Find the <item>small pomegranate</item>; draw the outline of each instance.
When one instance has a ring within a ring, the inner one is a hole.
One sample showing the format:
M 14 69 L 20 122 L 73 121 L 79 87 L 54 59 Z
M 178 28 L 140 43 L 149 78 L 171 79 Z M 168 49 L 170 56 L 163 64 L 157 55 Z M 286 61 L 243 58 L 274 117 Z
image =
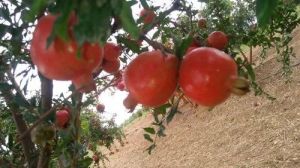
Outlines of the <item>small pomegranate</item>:
M 207 20 L 204 18 L 200 18 L 198 21 L 198 27 L 201 29 L 203 29 L 207 27 Z
M 99 104 L 96 105 L 96 107 L 97 111 L 101 113 L 104 112 L 105 108 L 105 105 L 99 103 Z
M 70 119 L 70 115 L 68 110 L 66 109 L 60 109 L 62 110 L 58 110 L 56 113 L 56 125 L 60 128 L 66 128 L 68 125 L 68 123 Z
M 143 9 L 140 13 L 140 17 L 144 18 L 143 19 L 144 24 L 148 24 L 152 23 L 156 16 L 153 10 L 149 9 Z
M 126 87 L 125 86 L 125 82 L 123 81 L 119 81 L 121 82 L 118 82 L 116 86 L 120 91 L 124 91 Z
M 217 49 L 222 50 L 228 45 L 228 38 L 226 34 L 224 32 L 220 31 L 216 31 L 212 32 L 212 33 L 208 35 L 207 42 L 209 47 L 212 47 Z
M 130 109 L 130 111 L 133 111 L 137 105 L 138 103 L 129 93 L 128 96 L 123 100 L 123 104 L 125 108 Z
M 119 59 L 118 58 L 121 54 L 121 50 L 120 46 L 117 45 L 113 43 L 108 42 L 108 44 L 107 42 L 104 46 L 104 58 L 105 60 L 114 61 L 115 59 Z

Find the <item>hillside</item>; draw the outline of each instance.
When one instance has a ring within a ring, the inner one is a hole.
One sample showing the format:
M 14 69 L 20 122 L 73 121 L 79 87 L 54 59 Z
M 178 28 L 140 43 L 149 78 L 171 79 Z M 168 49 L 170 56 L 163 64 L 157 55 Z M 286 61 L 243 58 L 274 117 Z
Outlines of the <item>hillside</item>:
M 109 156 L 110 162 L 107 162 L 107 167 L 112 168 L 278 168 L 293 168 L 300 167 L 300 72 L 300 66 L 294 66 L 290 82 L 286 84 L 286 78 L 282 77 L 277 73 L 280 69 L 280 63 L 277 63 L 273 50 L 268 51 L 268 58 L 263 63 L 257 64 L 260 60 L 256 59 L 257 65 L 256 69 L 258 83 L 262 86 L 264 90 L 276 98 L 276 100 L 272 101 L 262 96 L 254 96 L 253 92 L 243 97 L 239 97 L 233 96 L 224 103 L 216 107 L 210 111 L 202 107 L 194 108 L 188 104 L 181 107 L 182 114 L 176 116 L 172 123 L 168 125 L 166 132 L 167 136 L 157 140 L 157 148 L 153 151 L 152 155 L 148 155 L 144 150 L 148 147 L 149 143 L 143 138 L 143 128 L 151 125 L 152 119 L 151 113 L 141 118 L 130 125 L 125 129 L 128 143 L 123 147 L 117 145 L 118 152 L 113 148 L 114 154 Z M 292 43 L 296 52 L 296 56 L 291 63 L 294 65 L 300 62 L 300 28 L 294 32 L 294 39 Z

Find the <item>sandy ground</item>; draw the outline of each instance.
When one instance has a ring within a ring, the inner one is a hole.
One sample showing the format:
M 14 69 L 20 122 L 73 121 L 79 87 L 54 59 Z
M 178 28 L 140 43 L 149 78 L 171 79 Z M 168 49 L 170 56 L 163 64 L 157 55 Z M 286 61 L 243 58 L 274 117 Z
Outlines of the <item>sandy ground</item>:
M 122 147 L 118 145 L 113 149 L 114 155 L 108 155 L 110 162 L 105 163 L 108 168 L 300 168 L 300 66 L 294 66 L 291 82 L 287 83 L 285 78 L 275 74 L 280 70 L 280 65 L 274 57 L 274 51 L 270 51 L 267 58 L 263 63 L 256 67 L 257 79 L 265 91 L 277 98 L 274 102 L 262 96 L 254 96 L 253 92 L 243 97 L 239 97 L 233 96 L 224 103 L 216 107 L 210 111 L 202 107 L 194 108 L 188 104 L 181 107 L 182 114 L 175 116 L 173 122 L 168 125 L 166 132 L 167 136 L 157 140 L 157 147 L 150 156 L 145 150 L 150 144 L 143 137 L 143 128 L 150 126 L 153 119 L 150 113 L 148 115 L 137 120 L 125 129 L 129 143 Z M 298 40 L 300 39 L 300 28 L 294 33 L 295 39 L 292 44 L 295 48 L 296 56 L 293 60 L 293 64 L 300 63 L 300 48 Z

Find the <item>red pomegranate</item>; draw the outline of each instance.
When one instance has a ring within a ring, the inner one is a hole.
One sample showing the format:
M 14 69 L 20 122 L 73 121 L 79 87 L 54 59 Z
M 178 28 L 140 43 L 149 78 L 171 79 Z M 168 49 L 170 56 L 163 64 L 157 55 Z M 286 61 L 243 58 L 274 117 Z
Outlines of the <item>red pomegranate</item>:
M 104 59 L 107 60 L 114 61 L 112 60 L 118 59 L 118 58 L 121 54 L 121 47 L 113 43 L 109 42 L 105 44 L 104 47 Z
M 173 55 L 170 54 L 164 55 L 161 51 L 157 50 L 156 51 L 144 52 L 142 53 L 129 64 L 126 69 L 124 74 L 124 78 L 125 84 L 129 92 L 132 96 L 138 102 L 144 105 L 154 107 L 159 106 L 165 103 L 171 96 L 176 88 L 177 82 L 178 59 Z
M 221 103 L 227 99 L 231 93 L 237 78 L 237 66 L 234 60 L 228 55 L 226 53 L 214 48 L 206 47 L 200 47 L 189 52 L 184 58 L 181 65 L 179 73 L 179 83 L 185 95 L 190 98 L 197 103 L 201 105 L 208 106 L 213 106 L 217 105 Z
M 140 13 L 140 17 L 141 17 L 143 18 L 143 22 L 146 24 L 148 24 L 152 23 L 156 16 L 153 10 L 149 9 L 143 9 Z
M 228 38 L 226 34 L 224 32 L 220 31 L 215 31 L 213 32 L 208 35 L 207 42 L 209 47 L 217 48 L 218 49 L 223 50 L 228 44 Z
M 65 41 L 59 37 L 55 37 L 52 43 L 47 47 L 47 41 L 52 31 L 53 25 L 57 17 L 53 15 L 49 14 L 40 18 L 33 34 L 30 50 L 31 56 L 33 62 L 37 67 L 40 73 L 41 73 L 46 77 L 50 79 L 59 80 L 65 80 L 80 81 L 76 78 L 82 78 L 89 79 L 85 82 L 81 83 L 75 82 L 75 87 L 78 89 L 84 86 L 90 86 L 89 82 L 92 83 L 91 73 L 102 63 L 103 55 L 103 50 L 98 44 L 84 43 L 80 50 L 77 43 L 73 38 L 72 31 L 71 27 L 72 27 L 75 21 L 71 20 L 68 28 L 70 37 L 69 41 Z
M 70 119 L 70 115 L 68 110 L 66 109 L 60 109 L 62 110 L 58 110 L 56 113 L 56 125 L 60 128 L 66 128 Z

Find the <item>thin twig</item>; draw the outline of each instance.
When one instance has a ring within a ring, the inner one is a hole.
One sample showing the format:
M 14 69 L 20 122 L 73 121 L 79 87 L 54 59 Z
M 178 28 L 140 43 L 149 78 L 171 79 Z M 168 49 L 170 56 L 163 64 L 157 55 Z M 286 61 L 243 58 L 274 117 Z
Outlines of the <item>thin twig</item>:
M 25 97 L 20 88 L 20 87 L 16 81 L 14 76 L 11 71 L 12 69 L 10 65 L 8 65 L 8 68 L 6 72 L 8 76 L 8 78 L 12 83 L 15 89 L 19 95 L 20 95 L 24 102 L 26 102 L 26 104 L 30 105 L 30 104 Z M 31 107 L 30 110 L 32 110 Z
M 142 37 L 143 41 L 144 40 L 155 49 L 159 50 L 163 49 L 165 51 L 169 53 L 173 53 L 174 52 L 170 49 L 166 47 L 160 43 L 155 41 L 150 40 L 149 38 L 144 35 Z
M 240 47 L 238 48 L 245 61 L 249 64 L 248 58 L 247 57 Z

